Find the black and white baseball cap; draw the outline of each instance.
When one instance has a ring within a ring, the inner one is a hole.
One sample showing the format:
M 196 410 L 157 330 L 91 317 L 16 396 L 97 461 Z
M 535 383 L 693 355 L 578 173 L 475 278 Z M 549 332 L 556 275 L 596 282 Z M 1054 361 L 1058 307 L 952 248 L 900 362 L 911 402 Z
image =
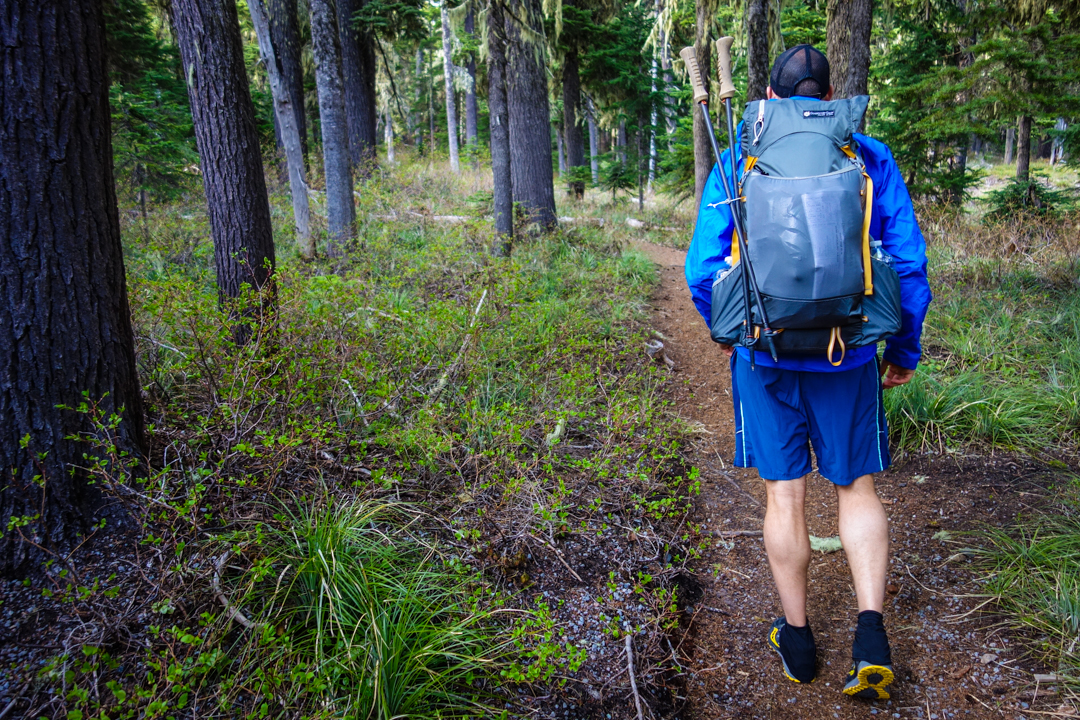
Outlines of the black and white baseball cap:
M 830 70 L 829 63 L 825 55 L 811 45 L 801 44 L 787 50 L 776 59 L 771 72 L 770 87 L 777 96 L 787 98 L 794 95 L 821 98 L 828 93 L 830 85 Z

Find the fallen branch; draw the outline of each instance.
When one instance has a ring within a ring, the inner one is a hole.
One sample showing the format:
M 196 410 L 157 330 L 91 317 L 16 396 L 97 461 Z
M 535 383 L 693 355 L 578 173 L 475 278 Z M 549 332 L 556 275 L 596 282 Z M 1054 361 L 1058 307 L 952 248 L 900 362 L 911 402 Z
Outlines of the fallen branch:
M 659 226 L 644 222 L 627 216 L 626 223 L 629 227 L 637 229 L 643 229 L 647 231 L 659 231 L 675 233 L 682 232 L 680 228 L 665 226 Z
M 625 647 L 627 658 L 628 670 L 637 713 L 638 720 L 643 720 L 643 716 L 640 698 L 637 687 L 634 670 L 632 642 L 632 636 L 628 634 L 625 637 Z
M 259 625 L 251 621 L 241 612 L 236 608 L 231 605 L 221 589 L 220 580 L 220 574 L 230 553 L 227 551 L 220 556 L 217 560 L 212 578 L 212 587 L 214 591 L 216 599 L 225 607 L 226 614 L 246 628 L 252 630 L 257 629 Z
M 718 537 L 724 538 L 741 537 L 763 537 L 763 530 L 734 530 L 732 531 L 723 531 L 718 533 Z
M 472 331 L 475 325 L 479 313 L 486 298 L 487 293 L 487 289 L 485 288 L 477 305 L 474 311 L 465 337 L 454 361 L 446 368 L 432 388 L 428 401 L 429 403 L 437 400 L 445 388 L 451 375 L 455 373 L 463 358 L 473 336 Z

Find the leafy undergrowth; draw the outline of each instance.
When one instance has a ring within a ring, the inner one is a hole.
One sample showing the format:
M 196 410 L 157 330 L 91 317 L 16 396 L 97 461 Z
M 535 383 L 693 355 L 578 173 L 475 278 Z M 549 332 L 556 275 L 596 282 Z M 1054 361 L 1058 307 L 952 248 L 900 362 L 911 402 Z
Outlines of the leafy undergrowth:
M 928 245 L 931 286 L 935 296 L 923 331 L 924 358 L 913 382 L 884 396 L 893 438 L 903 448 L 913 450 L 969 445 L 1035 454 L 1053 462 L 1073 464 L 1077 456 L 1077 431 L 1080 426 L 1080 331 L 1080 266 L 1076 264 L 1079 215 L 1072 214 L 1050 219 L 1021 218 L 999 223 L 981 222 L 965 215 L 924 210 L 919 214 Z
M 360 186 L 360 240 L 343 258 L 303 265 L 292 250 L 286 197 L 272 196 L 279 258 L 275 314 L 242 349 L 231 344 L 236 315 L 218 308 L 206 218 L 198 202 L 161 208 L 125 228 L 129 288 L 150 427 L 149 476 L 123 486 L 109 472 L 126 459 L 104 455 L 98 482 L 139 521 L 121 535 L 113 534 L 7 591 L 6 602 L 31 605 L 17 633 L 44 637 L 42 652 L 18 659 L 38 715 L 50 717 L 449 717 L 522 715 L 544 705 L 626 707 L 626 694 L 608 681 L 625 663 L 624 637 L 633 639 L 639 685 L 647 701 L 659 702 L 667 652 L 660 644 L 674 621 L 684 563 L 693 553 L 685 520 L 698 484 L 679 452 L 685 427 L 667 411 L 658 388 L 667 369 L 647 357 L 642 312 L 656 274 L 647 259 L 586 224 L 518 243 L 511 258 L 492 258 L 481 184 L 410 164 Z M 443 212 L 466 216 L 465 222 L 429 222 L 425 217 Z M 108 449 L 109 418 L 101 418 L 99 442 Z

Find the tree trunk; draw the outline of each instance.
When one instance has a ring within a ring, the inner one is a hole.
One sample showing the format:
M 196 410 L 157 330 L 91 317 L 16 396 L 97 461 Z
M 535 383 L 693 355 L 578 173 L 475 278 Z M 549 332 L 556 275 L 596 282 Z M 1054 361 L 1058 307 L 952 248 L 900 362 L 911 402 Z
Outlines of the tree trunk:
M 509 123 L 506 86 L 507 64 L 507 41 L 505 27 L 504 9 L 501 0 L 489 0 L 488 100 L 490 119 L 490 140 L 493 176 L 493 194 L 495 234 L 493 253 L 498 256 L 510 255 L 513 237 L 513 202 Z
M 341 61 L 341 76 L 344 90 L 343 97 L 346 116 L 349 158 L 362 177 L 369 177 L 376 155 L 377 134 L 376 129 L 377 112 L 375 39 L 368 30 L 355 27 L 354 16 L 364 5 L 366 0 L 336 0 L 338 33 Z
M 434 151 L 436 144 L 436 129 L 434 103 L 435 92 L 434 77 L 432 70 L 432 54 L 430 50 L 427 63 L 428 81 L 428 108 L 429 130 L 429 148 Z
M 670 93 L 673 86 L 672 67 L 668 37 L 661 27 L 658 32 L 658 41 L 660 56 L 660 64 L 663 82 L 663 99 L 661 107 L 665 120 L 668 137 L 668 152 L 673 151 L 674 136 L 677 129 L 677 123 L 671 103 Z M 655 5 L 658 18 L 664 8 L 664 0 L 657 0 Z
M 270 34 L 295 117 L 295 123 L 301 139 L 302 152 L 306 162 L 309 150 L 307 136 L 303 71 L 301 59 L 302 53 L 302 45 L 299 27 L 297 0 L 266 0 L 270 23 Z
M 563 112 L 566 165 L 573 170 L 585 166 L 583 134 L 580 115 L 581 99 L 579 60 L 577 49 L 572 48 L 567 51 L 563 66 Z M 568 184 L 568 194 L 580 199 L 584 194 L 584 182 L 575 181 Z
M 114 412 L 121 420 L 108 441 L 133 458 L 143 458 L 146 448 L 113 173 L 104 19 L 100 0 L 8 1 L 0 18 L 5 73 L 0 81 L 0 288 L 0 474 L 0 514 L 7 529 L 0 539 L 0 573 L 8 577 L 23 576 L 43 555 L 22 538 L 32 539 L 49 551 L 67 554 L 102 509 L 99 488 L 89 485 L 83 452 L 110 461 L 100 443 L 71 440 L 72 435 L 102 435 L 90 424 L 91 416 L 71 409 L 88 400 L 94 408 L 93 416 L 106 423 Z M 127 467 L 112 467 L 115 478 L 124 483 Z
M 700 205 L 702 193 L 715 162 L 712 158 L 712 149 L 700 107 L 692 107 L 695 172 L 695 188 L 694 207 L 695 217 Z M 699 65 L 703 70 L 703 80 L 706 90 L 710 89 L 712 73 L 708 70 L 712 67 L 709 38 L 706 33 L 710 21 L 709 3 L 705 0 L 696 0 L 696 32 L 694 45 Z
M 469 53 L 466 65 L 466 69 L 469 77 L 469 87 L 465 96 L 465 120 L 466 128 L 465 137 L 467 146 L 475 146 L 478 141 L 478 132 L 477 128 L 478 116 L 478 109 L 476 89 L 476 61 L 475 54 Z M 464 30 L 468 35 L 473 36 L 475 32 L 475 11 L 474 0 L 467 0 L 468 4 L 464 24 Z
M 274 103 L 275 117 L 286 156 L 297 241 L 301 258 L 311 261 L 315 256 L 315 245 L 310 232 L 309 222 L 310 217 L 303 149 L 289 90 L 286 84 L 283 70 L 272 39 L 268 14 L 262 0 L 249 0 L 249 7 L 261 54 L 267 71 Z
M 870 62 L 870 41 L 872 21 L 872 0 L 827 0 L 827 54 L 830 65 L 830 76 L 836 99 L 853 97 L 868 94 L 868 78 Z
M 1016 173 L 1015 177 L 1019 181 L 1027 182 L 1030 178 L 1030 166 L 1031 132 L 1032 116 L 1024 115 L 1020 119 L 1017 135 L 1017 160 Z
M 422 81 L 423 61 L 423 51 L 419 46 L 416 51 L 415 64 L 415 100 L 414 107 L 421 107 L 423 83 Z M 415 135 L 414 143 L 418 153 L 422 153 L 424 148 L 423 143 L 423 134 L 422 123 L 418 117 L 414 123 Z
M 650 103 L 649 142 L 647 191 L 651 193 L 656 171 L 657 152 L 655 138 L 655 134 L 657 123 L 657 109 L 655 103 Z M 651 94 L 655 99 L 657 88 L 657 60 L 654 54 L 651 63 L 650 71 L 651 87 Z
M 355 217 L 349 144 L 349 136 L 341 69 L 341 55 L 337 22 L 330 0 L 309 0 L 313 52 L 316 68 L 316 80 L 321 119 L 329 237 L 328 256 L 342 253 L 342 245 L 353 237 Z
M 747 102 L 764 99 L 766 95 L 771 67 L 769 63 L 769 0 L 746 0 L 747 66 L 748 80 L 746 98 Z M 702 66 L 707 75 L 709 71 Z
M 218 289 L 222 298 L 238 298 L 244 284 L 261 290 L 273 273 L 275 258 L 270 211 L 235 2 L 228 0 L 173 0 L 174 26 L 185 72 L 215 253 Z M 238 328 L 237 341 L 245 341 L 246 331 Z
M 1016 130 L 1015 126 L 1009 126 L 1006 131 L 1004 157 L 1003 164 L 1012 164 L 1014 160 L 1014 150 Z
M 567 171 L 567 166 L 565 157 L 563 136 L 564 132 L 564 122 L 556 124 L 555 130 L 558 164 L 558 173 L 560 177 L 565 175 Z
M 590 151 L 590 166 L 593 185 L 599 184 L 599 165 L 598 130 L 595 114 L 595 108 L 591 97 L 587 97 L 587 117 L 589 133 Z
M 393 165 L 395 161 L 394 133 L 392 115 L 388 107 L 385 113 L 384 128 L 384 141 L 386 146 L 387 158 L 388 164 Z
M 620 164 L 625 165 L 627 160 L 626 150 L 627 142 L 627 135 L 626 122 L 625 118 L 620 118 L 617 134 L 616 145 L 616 156 Z
M 541 0 L 510 0 L 505 19 L 508 44 L 507 53 L 507 84 L 510 142 L 515 154 L 511 169 L 514 202 L 519 203 L 527 218 L 547 230 L 558 224 L 555 207 L 546 65 L 542 57 L 544 49 L 531 38 L 543 36 Z M 519 22 L 527 23 L 527 28 L 520 27 Z
M 1058 117 L 1055 124 L 1055 129 L 1056 133 L 1052 140 L 1050 159 L 1050 164 L 1054 165 L 1060 162 L 1064 159 L 1064 135 L 1068 127 L 1066 120 L 1062 117 Z
M 445 94 L 447 121 L 447 131 L 451 171 L 456 174 L 460 174 L 460 167 L 458 147 L 458 123 L 454 84 L 453 80 L 454 70 L 452 59 L 452 39 L 446 2 L 443 2 L 441 10 L 442 40 Z

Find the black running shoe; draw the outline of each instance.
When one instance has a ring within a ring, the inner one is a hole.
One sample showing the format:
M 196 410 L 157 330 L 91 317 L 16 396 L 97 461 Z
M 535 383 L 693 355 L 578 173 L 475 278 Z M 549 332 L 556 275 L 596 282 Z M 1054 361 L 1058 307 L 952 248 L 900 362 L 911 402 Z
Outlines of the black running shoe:
M 853 665 L 842 691 L 845 695 L 872 700 L 885 700 L 891 697 L 886 687 L 894 681 L 894 675 L 891 665 L 878 665 L 863 661 L 856 661 Z
M 808 625 L 802 628 L 787 625 L 786 620 L 782 617 L 773 622 L 768 638 L 769 647 L 780 655 L 786 677 L 796 683 L 812 683 L 816 676 L 816 644 Z

